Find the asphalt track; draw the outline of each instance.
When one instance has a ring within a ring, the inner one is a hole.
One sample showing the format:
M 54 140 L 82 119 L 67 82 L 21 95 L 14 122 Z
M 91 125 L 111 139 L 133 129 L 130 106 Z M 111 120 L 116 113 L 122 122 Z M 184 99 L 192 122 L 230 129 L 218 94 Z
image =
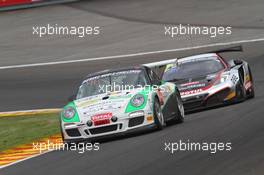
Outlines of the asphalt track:
M 238 104 L 186 115 L 186 122 L 182 124 L 169 126 L 162 131 L 133 135 L 102 143 L 99 152 L 87 152 L 80 154 L 76 152 L 58 151 L 48 153 L 5 168 L 0 170 L 0 174 L 6 175 L 17 174 L 23 175 L 36 174 L 94 174 L 98 175 L 105 174 L 180 174 L 189 175 L 193 174 L 210 175 L 262 175 L 264 171 L 264 155 L 263 151 L 264 143 L 264 124 L 263 113 L 264 95 L 263 91 L 264 87 L 264 58 L 263 50 L 264 42 L 243 43 L 244 53 L 227 53 L 223 55 L 228 58 L 242 58 L 249 62 L 255 79 L 256 97 L 251 100 Z M 185 51 L 156 54 L 110 60 L 85 62 L 59 65 L 12 69 L 0 70 L 1 94 L 1 111 L 5 110 L 28 109 L 52 107 L 59 107 L 66 103 L 66 99 L 74 90 L 80 81 L 87 74 L 94 71 L 143 63 L 206 52 L 219 49 L 218 47 Z M 179 142 L 179 140 L 195 142 L 232 142 L 232 151 L 213 154 L 207 152 L 183 151 L 172 154 L 164 151 L 164 142 Z M 255 17 L 259 15 L 257 10 L 263 3 L 257 5 L 252 3 L 250 7 L 255 8 L 257 13 L 250 14 L 253 25 L 246 21 L 242 24 L 235 24 L 239 27 L 247 25 L 247 29 L 241 29 L 241 32 L 230 39 L 244 38 L 244 30 L 249 35 L 245 37 L 258 37 L 263 35 L 260 29 L 248 29 L 261 27 L 262 23 L 254 24 Z M 8 59 L 3 59 L 2 65 L 11 65 L 15 63 L 28 63 L 41 62 L 42 58 L 34 59 L 24 59 L 27 52 L 16 52 L 7 47 L 3 47 L 3 54 Z M 164 46 L 161 41 L 149 46 L 144 47 L 139 43 L 140 47 L 144 50 L 172 47 L 171 43 Z M 50 8 L 60 10 L 66 8 L 79 8 L 80 4 L 74 4 L 70 6 L 58 6 Z M 49 50 L 51 46 L 43 44 L 48 55 L 56 54 L 56 51 Z M 37 50 L 44 55 L 44 51 L 36 49 L 30 52 L 29 56 L 36 56 Z M 110 55 L 117 54 L 110 47 L 104 46 Z M 35 17 L 25 15 L 25 21 L 31 24 L 31 19 Z M 246 1 L 231 1 L 235 3 L 241 2 L 242 6 L 246 6 Z M 64 49 L 63 40 L 59 40 L 60 44 L 59 48 Z M 25 13 L 37 13 L 35 8 Z M 128 51 L 136 52 L 138 48 L 134 47 Z M 112 6 L 115 13 L 119 11 L 116 6 Z M 227 18 L 225 23 L 232 22 L 233 19 Z M 105 1 L 99 0 L 98 8 Z M 14 17 L 13 12 L 5 18 Z M 50 60 L 54 61 L 59 57 L 54 56 Z M 201 44 L 199 40 L 193 40 L 197 44 Z M 9 59 L 16 54 L 16 59 Z M 93 46 L 88 45 L 88 51 Z M 46 11 L 46 7 L 39 10 Z M 98 3 L 93 0 L 89 3 Z M 86 2 L 80 5 L 85 7 Z M 24 46 L 17 50 L 22 51 Z M 117 18 L 119 14 L 113 14 Z M 132 16 L 124 16 L 130 19 Z M 112 38 L 106 38 L 107 42 Z M 149 21 L 151 19 L 140 19 Z M 112 1 L 120 3 L 122 1 Z M 158 8 L 153 5 L 153 9 Z M 69 12 L 74 14 L 79 12 Z M 226 17 L 231 14 L 226 13 Z M 19 43 L 21 38 L 17 38 Z M 115 43 L 115 47 L 120 46 Z M 83 55 L 88 54 L 83 51 Z M 138 6 L 130 6 L 136 8 Z

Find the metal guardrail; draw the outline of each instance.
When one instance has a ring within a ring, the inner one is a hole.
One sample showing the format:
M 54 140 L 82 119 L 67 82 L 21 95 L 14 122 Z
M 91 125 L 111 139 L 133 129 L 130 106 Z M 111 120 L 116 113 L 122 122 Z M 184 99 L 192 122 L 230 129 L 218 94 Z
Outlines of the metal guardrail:
M 7 11 L 23 9 L 37 7 L 49 5 L 74 2 L 79 1 L 77 0 L 0 0 L 0 12 Z

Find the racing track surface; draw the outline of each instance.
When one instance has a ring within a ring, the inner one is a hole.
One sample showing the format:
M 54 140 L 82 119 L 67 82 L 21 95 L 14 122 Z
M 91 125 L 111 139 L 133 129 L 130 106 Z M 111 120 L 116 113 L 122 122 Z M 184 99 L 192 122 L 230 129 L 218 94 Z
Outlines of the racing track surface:
M 264 46 L 263 42 L 243 46 L 247 50 L 244 54 L 250 56 L 246 59 L 250 64 L 255 78 L 256 94 L 256 98 L 239 104 L 201 112 L 188 115 L 184 124 L 170 126 L 159 132 L 153 132 L 133 137 L 126 137 L 121 139 L 109 141 L 101 144 L 100 152 L 88 152 L 81 154 L 74 152 L 52 152 L 11 166 L 0 170 L 0 174 L 6 175 L 17 174 L 23 175 L 36 174 L 42 175 L 49 174 L 94 174 L 99 175 L 104 174 L 108 175 L 125 174 L 173 174 L 178 173 L 182 174 L 221 175 L 225 174 L 230 175 L 244 174 L 253 175 L 259 175 L 263 174 L 264 168 L 264 156 L 263 152 L 264 142 L 263 108 L 264 98 L 263 87 L 264 89 L 263 68 L 264 64 L 263 53 L 259 55 L 255 51 L 260 50 Z M 29 69 L 7 70 L 8 74 L 14 73 L 22 76 L 23 73 L 30 73 L 34 74 L 40 71 L 42 76 L 51 75 L 54 84 L 45 83 L 41 84 L 47 88 L 55 88 L 60 85 L 70 85 L 62 82 L 70 81 L 75 76 L 86 71 L 87 64 L 77 64 L 43 67 L 35 69 Z M 178 142 L 179 140 L 197 142 L 232 142 L 232 151 L 213 154 L 206 152 L 178 152 L 172 155 L 164 150 L 164 142 Z M 95 69 L 108 67 L 116 65 L 117 61 L 105 61 L 104 65 L 97 63 L 89 63 L 89 65 Z M 136 63 L 130 59 L 124 59 L 117 64 L 123 65 L 133 63 Z M 32 85 L 41 83 L 39 79 L 29 79 L 24 82 L 33 81 Z M 71 76 L 66 72 L 70 68 L 77 71 L 72 72 Z M 138 58 L 138 62 L 144 62 L 144 58 Z M 78 71 L 73 68 L 78 67 Z M 242 55 L 238 53 L 234 55 Z M 225 54 L 230 56 L 233 54 Z
M 17 174 L 22 175 L 38 174 L 43 175 L 50 174 L 63 175 L 72 174 L 94 174 L 99 175 L 104 174 L 108 175 L 127 174 L 148 174 L 221 175 L 262 175 L 264 171 L 264 155 L 263 151 L 264 143 L 264 118 L 263 120 L 264 88 L 264 54 L 263 52 L 264 42 L 251 43 L 243 44 L 244 49 L 244 53 L 227 53 L 223 55 L 228 58 L 235 57 L 244 58 L 251 66 L 255 82 L 256 98 L 243 103 L 200 112 L 187 115 L 185 123 L 178 125 L 170 126 L 161 131 L 134 135 L 109 141 L 101 144 L 100 151 L 96 152 L 88 152 L 81 154 L 74 152 L 61 152 L 57 151 L 48 153 L 5 168 L 0 170 L 0 174 L 7 175 Z M 140 56 L 133 58 L 123 58 L 112 60 L 104 60 L 103 62 L 93 61 L 89 62 L 38 67 L 0 70 L 1 92 L 1 111 L 6 110 L 49 107 L 60 107 L 66 102 L 65 98 L 73 92 L 75 86 L 87 73 L 108 68 L 113 68 L 161 60 L 165 58 L 171 58 L 189 55 L 219 49 L 219 47 L 185 51 Z M 221 152 L 214 154 L 207 152 L 179 152 L 172 154 L 164 151 L 164 142 L 178 142 L 179 140 L 195 142 L 232 142 L 232 152 Z M 12 55 L 18 55 L 17 61 L 21 62 L 26 53 L 19 50 L 11 52 L 7 47 L 3 47 L 3 55 L 11 58 Z M 16 60 L 3 60 L 2 65 L 14 64 Z M 25 62 L 41 61 L 41 56 L 36 60 L 25 60 Z M 50 45 L 42 44 L 44 48 L 49 49 Z M 254 30 L 251 35 L 259 36 Z M 156 43 L 156 46 L 164 47 L 160 43 Z M 36 49 L 29 56 L 35 55 Z M 60 5 L 52 8 L 56 8 L 63 8 Z M 66 47 L 61 43 L 60 48 Z M 24 19 L 34 18 L 29 16 Z M 48 56 L 53 51 L 48 51 Z M 79 4 L 75 4 L 75 9 Z M 18 37 L 18 41 L 22 39 Z M 55 60 L 55 57 L 50 59 Z M 103 2 L 99 0 L 98 3 Z

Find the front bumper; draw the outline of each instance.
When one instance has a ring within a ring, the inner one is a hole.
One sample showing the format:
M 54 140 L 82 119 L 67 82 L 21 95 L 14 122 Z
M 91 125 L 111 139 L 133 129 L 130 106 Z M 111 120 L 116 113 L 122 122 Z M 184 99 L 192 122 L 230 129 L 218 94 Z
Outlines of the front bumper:
M 216 106 L 225 104 L 235 98 L 236 94 L 235 88 L 234 84 L 233 84 L 229 82 L 216 86 L 213 86 L 207 90 L 205 91 L 194 94 L 182 96 L 182 98 L 185 110 L 188 111 L 192 111 L 201 109 L 208 108 Z
M 117 121 L 116 122 L 110 121 L 110 123 L 97 126 L 89 126 L 85 123 L 80 123 L 82 122 L 76 123 L 62 123 L 61 128 L 62 126 L 62 133 L 64 137 L 65 140 L 81 140 L 99 138 L 106 136 L 115 135 L 121 133 L 125 133 L 146 127 L 151 127 L 154 123 L 154 119 L 152 114 L 148 113 L 143 113 L 145 114 L 141 116 L 129 117 L 130 116 L 123 117 L 119 117 Z

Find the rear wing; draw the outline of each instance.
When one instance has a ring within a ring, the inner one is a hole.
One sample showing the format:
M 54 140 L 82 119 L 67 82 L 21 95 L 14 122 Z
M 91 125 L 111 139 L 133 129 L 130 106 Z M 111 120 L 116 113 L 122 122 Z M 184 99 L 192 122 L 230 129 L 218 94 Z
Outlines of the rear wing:
M 212 51 L 209 53 L 215 53 L 220 54 L 218 53 L 232 52 L 243 52 L 243 48 L 240 44 L 240 46 L 235 46 L 223 49 Z
M 161 78 L 163 75 L 164 71 L 166 68 L 168 64 L 177 64 L 178 59 L 176 57 L 175 59 L 171 59 L 162 61 L 155 62 L 144 64 L 142 65 L 150 68 Z
M 175 63 L 179 60 L 176 58 L 174 59 L 167 60 L 155 62 L 144 64 L 142 65 L 150 68 L 152 68 L 162 66 L 169 64 Z

